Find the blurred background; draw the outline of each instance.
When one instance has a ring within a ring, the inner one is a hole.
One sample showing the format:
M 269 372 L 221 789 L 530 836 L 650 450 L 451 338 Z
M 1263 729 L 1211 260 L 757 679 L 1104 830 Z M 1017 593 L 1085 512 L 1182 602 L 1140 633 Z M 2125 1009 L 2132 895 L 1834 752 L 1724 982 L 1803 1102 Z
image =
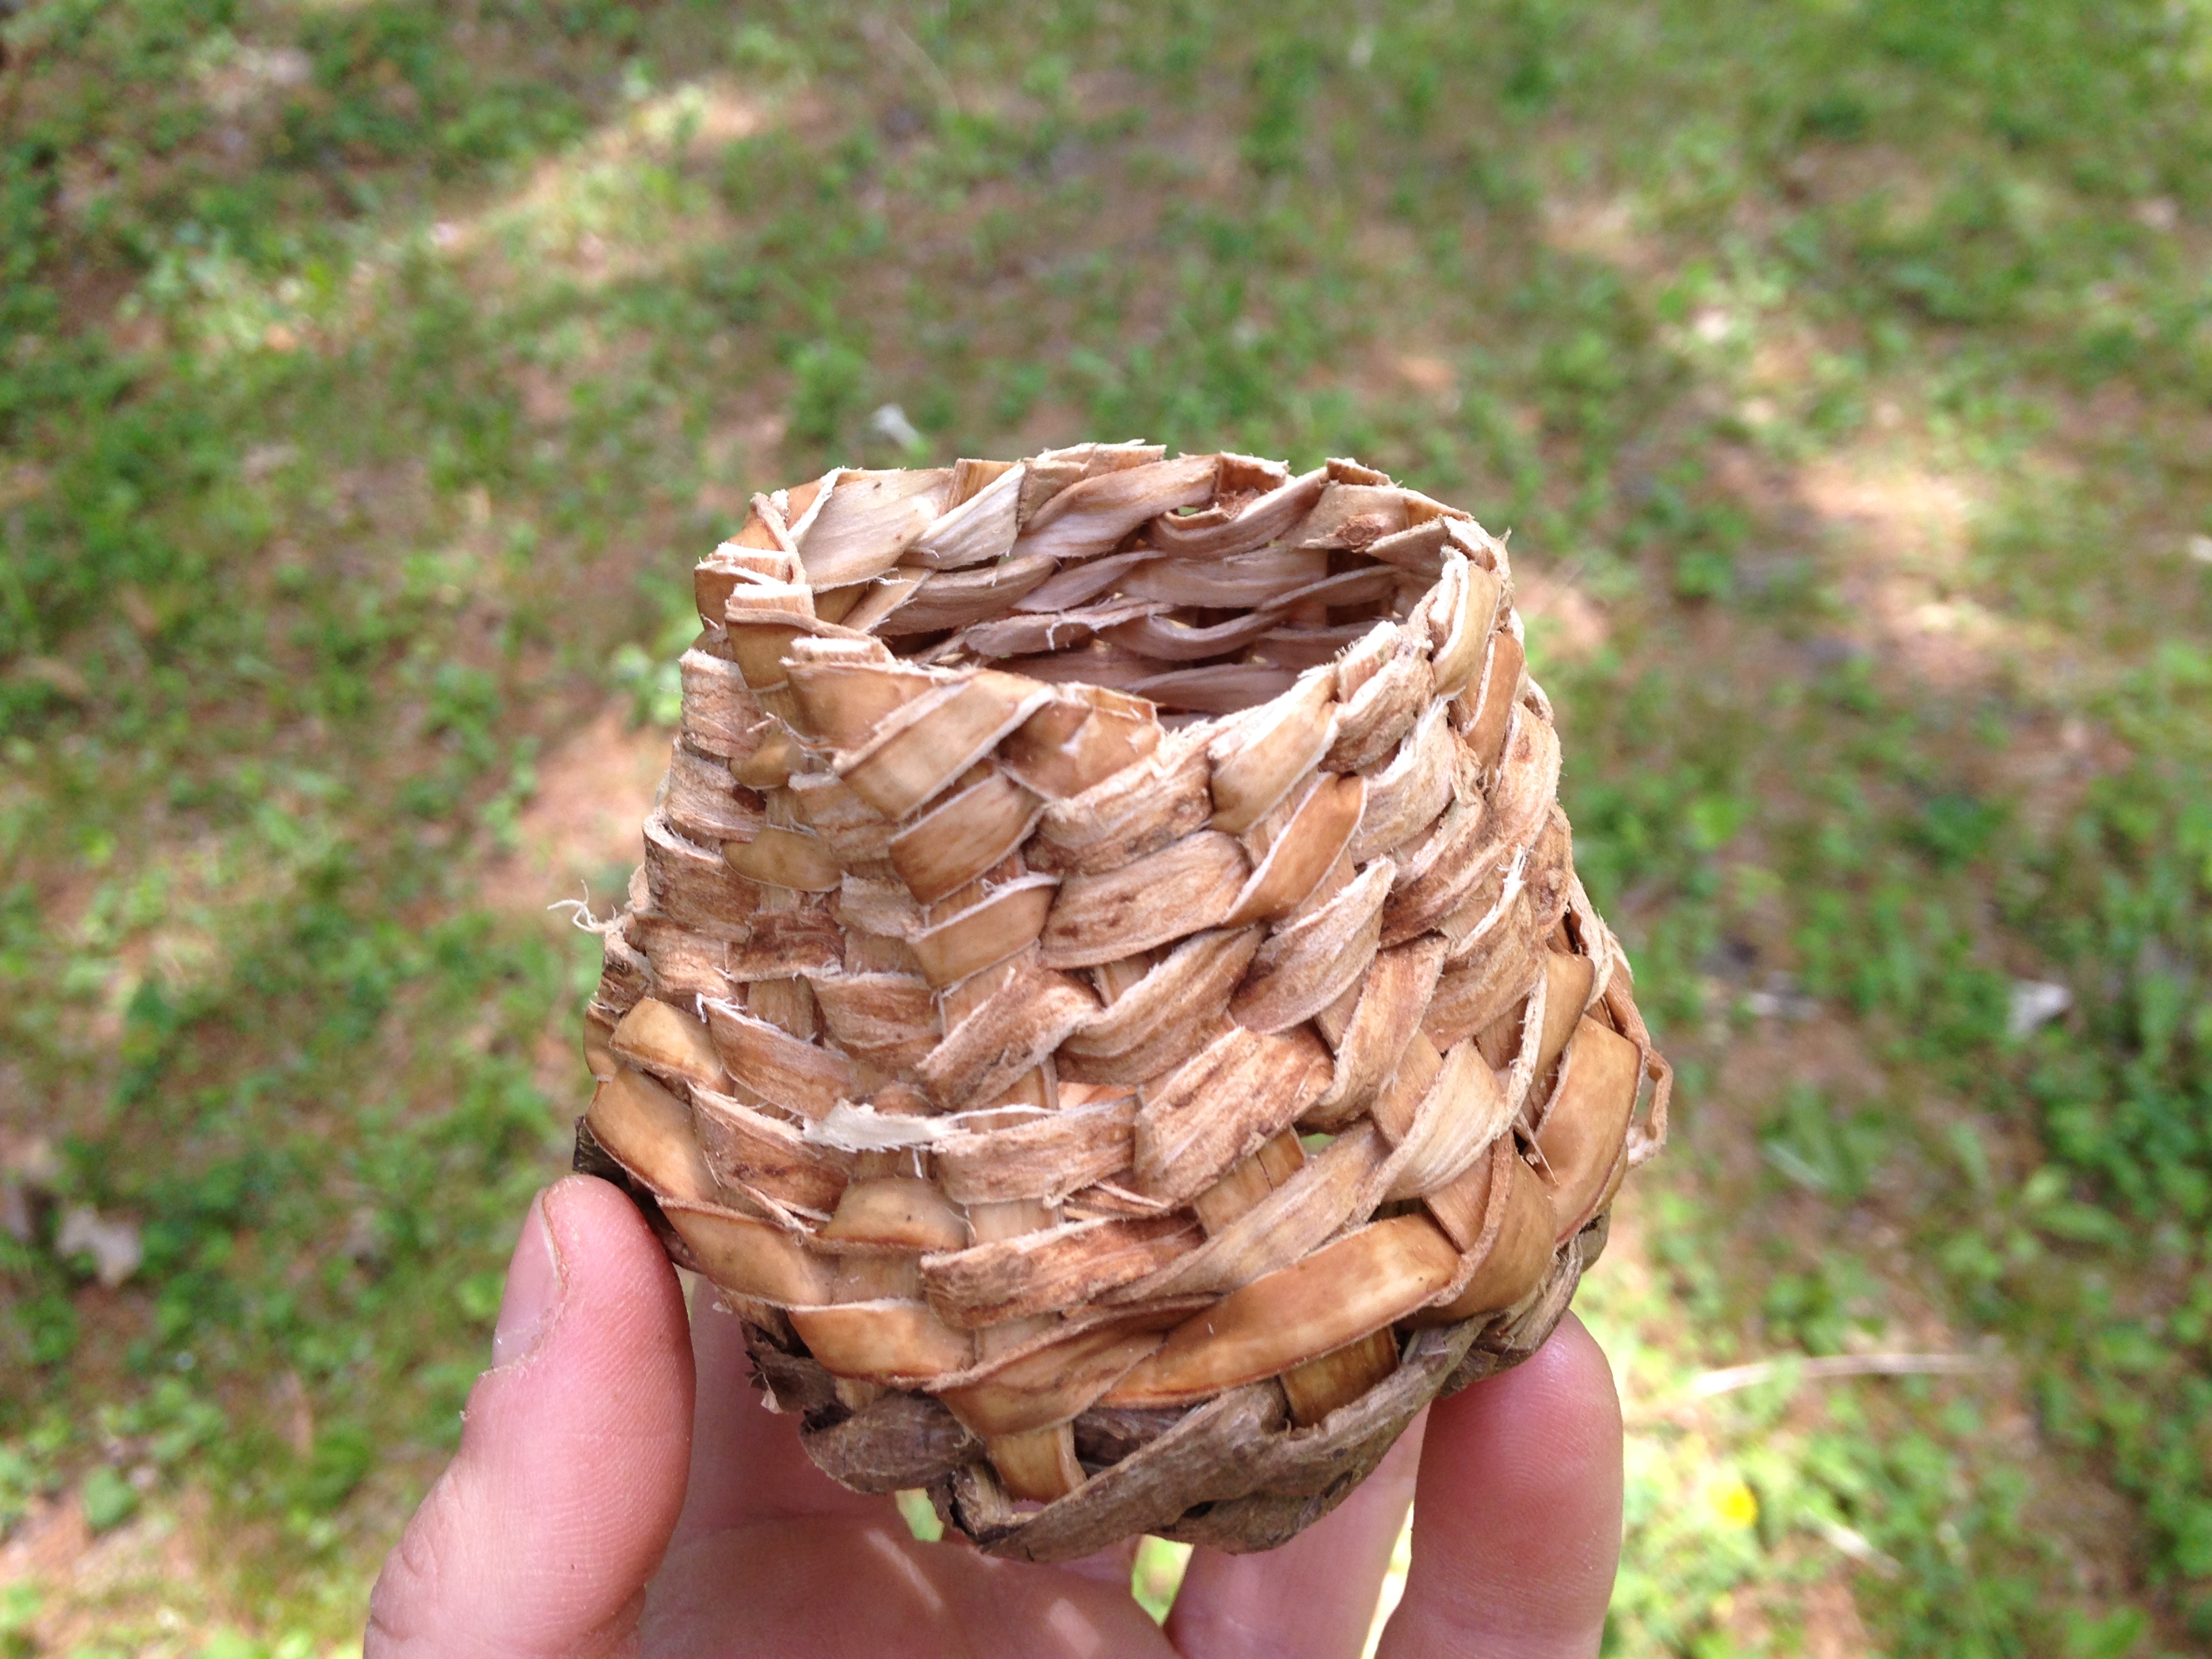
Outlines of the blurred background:
M 820 471 L 1127 437 L 1292 458 L 1357 455 L 1510 532 L 1535 668 L 1561 712 L 1579 868 L 1635 957 L 1641 999 L 1683 1073 L 1674 1148 L 1633 1183 L 1581 1308 L 1614 1358 L 1630 1423 L 1627 1545 L 1607 1652 L 1623 1656 L 2182 1656 L 2212 1643 L 2212 6 L 2204 0 L 1045 0 L 849 7 L 532 0 L 12 0 L 0 9 L 0 1655 L 302 1658 L 356 1651 L 367 1583 L 455 1437 L 527 1195 L 559 1170 L 586 1088 L 575 1034 L 597 949 L 548 904 L 618 896 L 669 742 L 694 559 L 738 524 L 749 493 Z M 1173 1553 L 1151 1552 L 1146 1595 L 1172 1592 Z

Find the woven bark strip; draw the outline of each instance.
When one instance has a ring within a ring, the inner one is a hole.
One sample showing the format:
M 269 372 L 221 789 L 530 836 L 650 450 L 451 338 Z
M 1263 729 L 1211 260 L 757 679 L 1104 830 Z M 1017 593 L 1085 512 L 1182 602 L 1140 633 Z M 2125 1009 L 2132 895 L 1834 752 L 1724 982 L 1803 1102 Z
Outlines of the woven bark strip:
M 694 576 L 704 632 L 680 663 L 684 705 L 668 778 L 584 1023 L 595 1094 L 578 1130 L 578 1165 L 623 1184 L 679 1265 L 704 1274 L 745 1321 L 761 1382 L 821 1467 L 859 1492 L 926 1486 L 944 1517 L 994 1554 L 1068 1560 L 1142 1531 L 1234 1549 L 1271 1548 L 1334 1507 L 1431 1399 L 1532 1353 L 1565 1311 L 1626 1172 L 1663 1144 L 1672 1077 L 1636 1007 L 1626 959 L 1575 877 L 1552 707 L 1528 672 L 1504 546 L 1463 514 L 1344 459 L 1302 476 L 1251 456 L 1177 456 L 1135 442 L 907 472 L 845 470 L 767 495 Z

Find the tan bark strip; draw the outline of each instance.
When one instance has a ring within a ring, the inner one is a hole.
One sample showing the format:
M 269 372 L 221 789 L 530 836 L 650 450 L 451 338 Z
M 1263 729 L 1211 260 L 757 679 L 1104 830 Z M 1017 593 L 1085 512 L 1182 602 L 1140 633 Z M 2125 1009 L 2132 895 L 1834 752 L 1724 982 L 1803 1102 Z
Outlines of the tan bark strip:
M 1110 1300 L 1134 1302 L 1231 1291 L 1302 1259 L 1348 1224 L 1364 1219 L 1382 1196 L 1376 1182 L 1389 1155 L 1389 1146 L 1372 1124 L 1361 1123 L 1337 1137 L 1316 1157 L 1286 1176 L 1261 1200 L 1185 1256 L 1115 1295 Z
M 672 746 L 671 763 L 665 777 L 660 811 L 682 833 L 702 842 L 751 836 L 763 823 L 761 801 L 750 789 L 740 794 L 725 761 L 696 752 L 679 738 Z
M 1487 834 L 1488 808 L 1480 794 L 1455 795 L 1433 829 L 1396 860 L 1401 870 L 1385 908 L 1382 936 L 1386 945 L 1396 945 L 1441 923 L 1460 907 L 1488 871 L 1509 860 L 1513 848 Z
M 1121 648 L 1164 661 L 1199 661 L 1225 654 L 1255 641 L 1273 628 L 1273 619 L 1257 613 L 1203 627 L 1161 614 L 1148 614 L 1101 629 L 1102 636 Z
M 841 957 L 844 944 L 837 925 L 824 904 L 810 894 L 802 902 L 783 909 L 763 908 L 754 915 L 744 938 L 729 945 L 729 978 L 743 982 L 789 978 L 836 966 Z M 800 899 L 801 896 L 764 886 L 761 890 L 763 905 L 779 896 Z
M 726 542 L 694 567 L 693 583 L 695 603 L 702 623 L 711 628 L 723 625 L 729 598 L 739 582 L 749 574 L 765 574 L 787 580 L 796 564 L 787 555 L 739 547 Z
M 1427 627 L 1431 643 L 1434 693 L 1440 698 L 1455 697 L 1480 667 L 1503 591 L 1499 577 L 1451 554 L 1441 579 L 1409 621 L 1409 628 Z
M 1323 668 L 1302 674 L 1289 693 L 1256 709 L 1212 739 L 1209 746 L 1214 828 L 1230 834 L 1241 834 L 1288 794 L 1328 748 L 1333 732 L 1334 676 L 1332 669 Z
M 636 919 L 633 912 L 619 915 L 602 935 L 602 969 L 593 1000 L 617 1018 L 648 992 L 652 970 L 651 960 L 635 941 L 633 931 Z
M 923 1303 L 884 1300 L 811 1308 L 791 1307 L 786 1316 L 817 1362 L 834 1375 L 875 1380 L 897 1386 L 923 1386 L 974 1363 L 975 1342 L 972 1334 L 946 1328 Z
M 1528 845 L 1541 832 L 1555 799 L 1560 767 L 1560 744 L 1553 727 L 1524 704 L 1516 706 L 1490 793 L 1492 836 L 1515 845 Z
M 1007 1493 L 1012 1499 L 1048 1503 L 1073 1492 L 1083 1484 L 1085 1474 L 1075 1452 L 1072 1425 L 1064 1423 L 1049 1427 L 986 1438 L 986 1450 Z
M 1097 965 L 1219 925 L 1234 905 L 1250 868 L 1243 851 L 1233 837 L 1216 831 L 1200 831 L 1109 872 L 1068 876 L 1061 884 L 1041 936 L 1045 961 L 1055 968 Z
M 834 1264 L 829 1297 L 811 1298 L 836 1303 L 871 1302 L 889 1299 L 920 1301 L 919 1253 L 901 1251 L 878 1254 L 847 1254 L 824 1258 Z
M 1139 677 L 1121 683 L 1122 689 L 1169 708 L 1218 715 L 1238 713 L 1280 697 L 1292 690 L 1299 675 L 1263 663 L 1233 663 Z
M 1057 562 L 1048 554 L 1023 554 L 971 570 L 936 572 L 926 577 L 899 606 L 875 625 L 878 635 L 892 636 L 959 629 L 1005 615 L 1018 599 L 1035 589 L 1054 573 Z
M 1414 1129 L 1419 1110 L 1441 1070 L 1443 1055 L 1419 1032 L 1408 1044 L 1395 1071 L 1376 1096 L 1370 1112 L 1372 1120 L 1394 1148 L 1402 1146 Z
M 1267 1036 L 1234 1026 L 1173 1073 L 1143 1089 L 1134 1129 L 1133 1167 L 1139 1192 L 1153 1200 L 1179 1203 L 1194 1197 L 1235 1163 L 1294 1121 L 1328 1085 L 1330 1069 L 1328 1051 L 1310 1031 Z
M 1312 512 L 1328 483 L 1325 470 L 1317 470 L 1286 481 L 1231 511 L 1217 506 L 1185 515 L 1164 515 L 1154 521 L 1148 534 L 1153 544 L 1174 558 L 1197 561 L 1221 561 L 1249 553 L 1276 539 Z
M 1468 745 L 1486 769 L 1496 765 L 1504 743 L 1511 711 L 1516 703 L 1526 658 L 1521 641 L 1511 633 L 1501 629 L 1492 635 L 1478 690 L 1469 688 L 1475 699 L 1463 727 Z M 1462 702 L 1470 692 L 1462 693 Z
M 1345 1346 L 1286 1370 L 1279 1378 L 1288 1401 L 1292 1421 L 1302 1428 L 1316 1425 L 1339 1407 L 1358 1399 L 1395 1371 L 1399 1359 L 1398 1340 L 1392 1330 L 1386 1327 Z
M 1595 965 L 1586 957 L 1569 954 L 1554 949 L 1547 952 L 1544 962 L 1547 981 L 1544 1017 L 1534 1069 L 1540 1075 L 1558 1058 L 1574 1033 L 1590 1000 L 1595 977 Z
M 823 1243 L 926 1251 L 958 1250 L 968 1243 L 967 1224 L 958 1210 L 933 1183 L 909 1176 L 854 1180 L 845 1188 L 832 1217 L 820 1231 Z
M 963 629 L 953 642 L 962 650 L 980 657 L 1008 658 L 1058 652 L 1080 647 L 1109 629 L 1167 608 L 1158 602 L 1112 599 L 1094 606 L 1033 613 L 1018 605 L 1015 613 L 977 622 Z
M 1285 1129 L 1269 1139 L 1255 1153 L 1237 1164 L 1192 1201 L 1191 1207 L 1210 1239 L 1260 1204 L 1271 1192 L 1294 1176 L 1305 1162 L 1302 1143 L 1295 1131 Z
M 1358 701 L 1369 685 L 1404 647 L 1420 648 L 1420 641 L 1407 635 L 1404 629 L 1391 621 L 1376 621 L 1345 651 L 1337 664 L 1336 696 L 1339 702 L 1340 742 L 1343 737 L 1342 721 L 1346 707 Z
M 732 992 L 728 941 L 702 936 L 657 913 L 631 913 L 628 923 L 629 933 L 648 964 L 651 994 L 663 1001 L 689 1006 L 696 996 L 726 997 Z
M 992 1372 L 985 1380 L 944 1390 L 937 1395 L 962 1423 L 982 1436 L 1012 1434 L 1071 1421 L 1165 1340 L 1156 1316 L 1139 1316 L 1090 1330 L 1055 1343 Z
M 625 1069 L 599 1085 L 585 1116 L 599 1144 L 662 1198 L 710 1204 L 717 1200 L 717 1182 L 702 1152 L 693 1129 L 690 1111 L 681 1100 L 641 1073 Z
M 1324 489 L 1310 514 L 1285 538 L 1296 546 L 1328 549 L 1362 549 L 1384 536 L 1408 527 L 1407 492 L 1389 483 L 1331 482 Z
M 1273 613 L 1323 614 L 1330 608 L 1368 604 L 1391 598 L 1401 579 L 1399 573 L 1389 566 L 1371 565 L 1338 573 L 1271 599 L 1267 607 Z
M 753 1094 L 811 1120 L 823 1118 L 839 1100 L 851 1098 L 854 1091 L 851 1062 L 843 1054 L 796 1039 L 771 1024 L 759 1020 L 727 1003 L 709 1001 L 704 1006 L 714 1046 L 732 1077 Z
M 1061 1077 L 1074 1081 L 1135 1084 L 1158 1075 L 1196 1053 L 1212 1036 L 1228 1008 L 1230 996 L 1260 945 L 1262 933 L 1256 927 L 1231 931 L 1209 931 L 1184 940 L 1164 960 L 1150 968 L 1060 1046 L 1059 1063 Z
M 1636 1044 L 1592 1018 L 1583 1017 L 1566 1052 L 1536 1142 L 1552 1176 L 1552 1202 L 1556 1237 L 1562 1241 L 1579 1230 L 1594 1214 L 1624 1145 L 1640 1085 L 1644 1063 Z
M 1553 1259 L 1553 1214 L 1544 1183 L 1507 1142 L 1496 1149 L 1490 1166 L 1481 1236 L 1462 1259 L 1459 1280 L 1442 1293 L 1439 1302 L 1413 1315 L 1408 1322 L 1419 1328 L 1446 1324 L 1514 1306 L 1538 1287 Z
M 1138 1104 L 1133 1095 L 1041 1114 L 1000 1127 L 954 1133 L 933 1142 L 938 1178 L 949 1196 L 967 1205 L 1030 1198 L 1051 1203 L 1127 1168 L 1133 1155 L 1132 1131 Z
M 866 583 L 844 588 L 820 597 L 827 615 L 842 609 L 843 614 L 838 618 L 845 626 L 873 633 L 878 631 L 884 619 L 901 608 L 927 579 L 927 572 L 902 564 Z
M 1252 655 L 1292 672 L 1302 672 L 1324 663 L 1356 642 L 1366 630 L 1366 624 L 1352 623 L 1279 626 L 1262 637 L 1254 648 Z
M 790 590 L 791 600 L 773 585 L 757 581 L 740 587 L 729 602 L 726 636 L 729 653 L 766 713 L 781 715 L 796 712 L 795 702 L 780 709 L 774 705 L 775 696 L 787 686 L 788 663 L 806 641 L 827 639 L 860 647 L 873 643 L 854 631 L 818 619 L 811 614 L 811 599 L 803 588 Z M 801 607 L 805 614 L 792 616 L 793 605 Z
M 1432 520 L 1379 538 L 1363 550 L 1368 556 L 1392 565 L 1425 581 L 1433 582 L 1440 577 L 1443 568 L 1447 542 L 1445 520 Z
M 782 1227 L 721 1208 L 671 1201 L 663 1205 L 663 1212 L 690 1248 L 702 1273 L 720 1289 L 780 1306 L 822 1303 L 830 1299 L 833 1276 L 830 1262 L 809 1250 L 800 1238 Z
M 1526 900 L 1516 902 L 1500 927 L 1492 930 L 1492 942 L 1487 951 L 1476 951 L 1450 968 L 1440 977 L 1423 1015 L 1423 1029 L 1432 1042 L 1445 1049 L 1487 1027 L 1523 995 L 1537 964 L 1537 945 L 1528 925 Z
M 933 693 L 940 695 L 954 682 L 944 673 L 896 660 L 878 641 L 795 640 L 783 670 L 788 674 L 799 727 L 816 742 L 840 750 L 859 750 L 899 710 Z
M 1182 507 L 1201 505 L 1213 495 L 1218 458 L 1209 454 L 1158 461 L 1087 477 L 1055 494 L 1026 517 L 1014 555 L 1044 554 L 1057 559 L 1081 558 L 1105 552 L 1145 520 Z
M 900 818 L 938 793 L 1047 700 L 1049 693 L 1029 682 L 988 669 L 902 707 L 881 725 L 868 743 L 858 750 L 839 750 L 833 757 L 833 769 L 858 793 L 886 817 Z
M 1325 552 L 1273 549 L 1212 561 L 1156 558 L 1119 574 L 1115 590 L 1125 599 L 1216 610 L 1251 611 L 1327 577 L 1328 556 Z
M 822 839 L 837 861 L 848 871 L 887 863 L 889 842 L 896 826 L 829 771 L 808 771 L 791 777 L 787 793 L 797 816 Z
M 1164 456 L 1164 446 L 1130 441 L 1115 443 L 1088 441 L 1063 448 L 1045 451 L 1030 459 L 1018 509 L 1019 519 L 1026 524 L 1047 501 L 1080 480 L 1158 463 Z
M 1626 957 L 1616 940 L 1610 943 L 1617 969 L 1605 992 L 1605 1008 L 1622 1033 L 1637 1044 L 1644 1058 L 1644 1073 L 1653 1085 L 1653 1094 L 1643 1121 L 1632 1122 L 1626 1146 L 1631 1165 L 1639 1165 L 1658 1153 L 1666 1143 L 1673 1075 L 1671 1066 L 1651 1045 L 1650 1035 L 1630 993 L 1629 973 Z
M 1089 1304 L 1114 1289 L 1145 1277 L 1199 1243 L 1198 1228 L 1180 1217 L 1164 1217 L 1078 1222 L 923 1258 L 922 1281 L 928 1301 L 947 1323 L 963 1328 L 976 1328 Z
M 1261 1031 L 1280 1031 L 1310 1018 L 1341 996 L 1368 969 L 1379 943 L 1382 908 L 1395 870 L 1388 859 L 1376 859 L 1348 885 L 1320 907 L 1276 929 L 1257 951 L 1247 976 L 1231 1001 L 1231 1016 L 1240 1024 Z
M 1348 846 L 1363 811 L 1365 787 L 1363 779 L 1324 774 L 1318 775 L 1250 877 L 1224 925 L 1231 927 L 1276 920 L 1297 908 Z
M 834 1209 L 849 1181 L 853 1161 L 849 1154 L 808 1142 L 799 1127 L 724 1094 L 702 1089 L 694 1092 L 695 1131 L 711 1169 L 724 1183 L 738 1182 L 792 1207 L 823 1212 Z
M 1398 644 L 1388 660 L 1338 708 L 1336 737 L 1321 763 L 1325 770 L 1345 772 L 1366 771 L 1395 749 L 1428 702 L 1431 688 L 1431 672 L 1425 652 L 1400 630 L 1393 630 Z
M 1493 1223 L 1492 1196 L 1498 1177 L 1504 1172 L 1501 1156 L 1518 1158 L 1517 1144 L 1512 1136 L 1499 1136 L 1485 1154 L 1450 1182 L 1423 1195 L 1423 1203 L 1431 1217 L 1462 1253 L 1478 1260 L 1489 1242 L 1485 1229 Z
M 1460 1260 L 1447 1237 L 1424 1217 L 1405 1216 L 1370 1224 L 1291 1266 L 1256 1280 L 1176 1328 L 1158 1352 L 1135 1368 L 1103 1398 L 1108 1405 L 1139 1407 L 1190 1403 L 1233 1386 L 1267 1376 L 1358 1340 L 1405 1316 L 1450 1282 Z
M 1509 1127 L 1514 1115 L 1503 1088 L 1480 1048 L 1470 1040 L 1446 1053 L 1436 1079 L 1422 1102 L 1395 1158 L 1387 1195 L 1393 1199 L 1418 1197 L 1446 1186 L 1469 1168 Z
M 681 1078 L 687 1082 L 713 1087 L 723 1081 L 723 1067 L 703 1022 L 661 1001 L 647 999 L 635 1005 L 615 1026 L 610 1040 L 613 1052 L 642 1069 Z
M 1158 751 L 1164 732 L 1150 704 L 1103 688 L 1073 686 L 1061 692 L 1001 742 L 998 753 L 1000 764 L 1020 781 L 1051 803 L 1079 797 Z
M 925 976 L 933 987 L 950 987 L 1025 948 L 1038 939 L 1053 908 L 1058 878 L 1032 875 L 1006 884 L 974 905 L 915 932 L 909 943 Z
M 1444 942 L 1432 935 L 1377 953 L 1359 988 L 1357 1005 L 1337 1046 L 1332 1085 L 1304 1115 L 1304 1123 L 1316 1129 L 1336 1129 L 1367 1110 L 1373 1098 L 1395 1071 L 1418 1030 L 1443 961 Z
M 951 481 L 949 469 L 878 471 L 844 471 L 809 526 L 794 539 L 810 584 L 818 590 L 867 580 L 888 569 L 939 517 Z
M 1091 559 L 1067 566 L 1017 604 L 1016 611 L 1050 617 L 1073 611 L 1097 596 L 1117 587 L 1129 573 L 1157 557 L 1149 550 L 1141 550 Z
M 611 1045 L 611 1035 L 618 1017 L 595 1001 L 586 1007 L 582 1040 L 582 1051 L 587 1072 L 598 1081 L 614 1075 L 620 1066 Z
M 1030 868 L 1067 874 L 1102 874 L 1159 849 L 1205 826 L 1212 812 L 1208 763 L 1203 741 L 1195 736 L 1167 733 L 1147 758 L 1108 774 L 1085 789 L 1047 805 L 1026 858 Z
M 681 734 L 684 741 L 701 752 L 730 761 L 749 756 L 758 744 L 763 714 L 734 663 L 696 648 L 685 652 L 678 662 L 682 692 Z
M 1349 849 L 1354 864 L 1363 864 L 1410 841 L 1436 820 L 1451 798 L 1455 779 L 1454 757 L 1458 743 L 1449 725 L 1446 704 L 1436 703 L 1403 740 L 1395 757 L 1383 770 L 1369 777 L 1363 817 Z
M 774 788 L 786 782 L 792 772 L 809 763 L 793 733 L 779 720 L 768 720 L 761 733 L 759 743 L 750 755 L 731 761 L 732 775 L 738 784 L 758 789 Z
M 945 897 L 988 871 L 1018 845 L 1034 824 L 1043 804 L 1039 797 L 1008 776 L 995 772 L 981 781 L 955 794 L 889 840 L 888 858 L 916 899 L 927 904 Z
M 760 906 L 761 889 L 731 872 L 719 851 L 708 851 L 681 836 L 657 814 L 644 825 L 644 867 L 654 908 L 677 923 L 711 938 L 735 942 L 747 937 L 754 911 Z
M 1527 861 L 1527 849 L 1515 848 L 1500 858 L 1486 860 L 1485 872 L 1477 878 L 1459 906 L 1436 924 L 1436 930 L 1450 942 L 1447 963 L 1458 963 L 1490 947 L 1494 930 L 1504 925 L 1521 928 L 1531 939 L 1540 938 L 1540 930 L 1535 929 L 1522 875 Z M 1518 918 L 1524 911 L 1528 918 L 1526 927 Z
M 745 986 L 743 1002 L 746 1012 L 802 1040 L 812 1040 L 819 1029 L 816 1001 L 805 979 L 793 978 L 756 981 Z
M 1029 965 L 950 1030 L 935 1050 L 915 1066 L 918 1081 L 933 1103 L 947 1111 L 1000 1097 L 1021 1077 L 1050 1055 L 1066 1036 L 1098 1011 L 1099 1002 L 1091 991 L 1066 975 Z
M 750 841 L 732 840 L 722 842 L 723 856 L 732 870 L 749 881 L 798 890 L 822 892 L 835 890 L 842 881 L 843 871 L 833 850 L 819 837 L 805 831 L 775 827 L 762 828 Z
M 933 568 L 952 568 L 996 561 L 1010 552 L 1018 531 L 1017 513 L 1026 468 L 1017 461 L 966 497 L 960 498 L 916 538 L 908 552 L 914 562 Z M 957 468 L 951 494 L 957 497 L 963 480 Z
M 979 1245 L 994 1243 L 1027 1234 L 1044 1231 L 1059 1225 L 1061 1221 L 1055 1206 L 1037 1200 L 1020 1200 L 966 1205 L 971 1243 Z
M 916 975 L 892 973 L 822 975 L 809 977 L 830 1035 L 846 1054 L 889 1072 L 905 1072 L 920 1064 L 934 1048 L 941 1036 L 933 993 L 927 981 Z

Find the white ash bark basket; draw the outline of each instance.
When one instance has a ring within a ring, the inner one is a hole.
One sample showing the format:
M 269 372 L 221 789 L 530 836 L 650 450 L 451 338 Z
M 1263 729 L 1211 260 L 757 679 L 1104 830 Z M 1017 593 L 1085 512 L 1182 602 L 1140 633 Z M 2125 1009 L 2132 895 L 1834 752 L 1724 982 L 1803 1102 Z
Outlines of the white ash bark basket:
M 770 496 L 695 573 L 704 633 L 683 659 L 683 727 L 586 1024 L 597 1092 L 579 1131 L 578 1164 L 623 1182 L 681 1264 L 704 1275 L 746 1322 L 760 1380 L 824 1471 L 858 1491 L 927 1487 L 945 1519 L 995 1554 L 1065 1560 L 1141 1532 L 1246 1550 L 1279 1544 L 1341 1501 L 1428 1400 L 1533 1352 L 1565 1311 L 1625 1172 L 1662 1144 L 1670 1075 L 1633 1003 L 1627 961 L 1574 877 L 1550 706 L 1526 672 L 1505 548 L 1466 515 L 1348 461 L 1293 477 L 1276 463 L 1121 444 L 905 472 L 844 471 Z

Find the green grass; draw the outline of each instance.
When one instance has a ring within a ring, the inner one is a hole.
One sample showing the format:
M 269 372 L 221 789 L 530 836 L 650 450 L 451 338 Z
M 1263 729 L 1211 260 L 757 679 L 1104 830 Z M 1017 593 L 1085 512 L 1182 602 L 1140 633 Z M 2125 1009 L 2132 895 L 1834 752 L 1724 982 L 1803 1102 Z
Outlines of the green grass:
M 905 460 L 867 417 L 896 401 L 935 458 L 1121 435 L 1296 457 L 1353 453 L 1512 532 L 1537 665 L 1565 720 L 1577 861 L 1685 1077 L 1676 1146 L 1632 1189 L 1617 1246 L 1583 1302 L 1619 1363 L 1632 1413 L 1630 1533 L 1610 1653 L 2156 1656 L 2212 1641 L 2212 15 L 2202 5 L 1984 0 L 1396 6 L 1043 3 L 896 8 L 864 27 L 813 8 L 64 0 L 0 24 L 0 1153 L 51 1150 L 28 1243 L 0 1235 L 0 1527 L 29 1528 L 69 1492 L 102 1532 L 97 1574 L 61 1570 L 0 1590 L 0 1652 L 308 1655 L 351 1640 L 374 1562 L 453 1437 L 526 1194 L 556 1170 L 582 1080 L 566 1034 L 592 970 L 589 940 L 485 897 L 570 735 L 604 709 L 665 722 L 689 565 L 756 489 L 844 460 Z M 1986 1349 L 1971 1375 L 1692 1389 L 1710 1369 L 1775 1356 Z M 120 1291 L 50 1248 L 63 1210 L 83 1203 L 140 1224 L 144 1265 Z M 2072 1010 L 2029 1035 L 2008 1030 L 2016 981 L 2065 984 Z

